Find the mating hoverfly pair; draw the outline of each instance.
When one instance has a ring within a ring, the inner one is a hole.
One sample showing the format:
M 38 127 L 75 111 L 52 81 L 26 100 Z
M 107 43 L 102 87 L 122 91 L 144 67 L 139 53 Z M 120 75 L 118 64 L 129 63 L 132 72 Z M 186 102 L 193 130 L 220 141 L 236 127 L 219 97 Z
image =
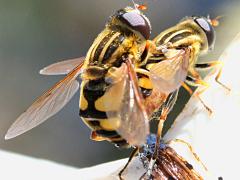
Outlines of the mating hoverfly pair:
M 67 76 L 52 87 L 41 96 L 15 121 L 6 134 L 5 138 L 10 139 L 19 135 L 31 129 L 45 121 L 63 108 L 70 100 L 80 87 L 80 116 L 86 125 L 92 130 L 91 139 L 98 141 L 105 140 L 109 141 L 120 147 L 125 147 L 132 146 L 137 148 L 143 145 L 149 132 L 149 121 L 157 116 L 159 120 L 159 125 L 156 141 L 156 148 L 159 145 L 163 124 L 166 119 L 167 115 L 171 110 L 177 98 L 179 86 L 183 86 L 191 93 L 192 93 L 187 84 L 195 86 L 201 85 L 208 86 L 201 78 L 196 69 L 204 69 L 219 64 L 219 62 L 212 62 L 201 64 L 196 62 L 199 55 L 206 52 L 213 47 L 215 40 L 215 33 L 210 19 L 196 16 L 185 18 L 176 25 L 159 34 L 155 39 L 149 40 L 151 32 L 150 20 L 145 16 L 135 4 L 134 8 L 128 7 L 119 10 L 111 16 L 104 29 L 97 37 L 88 51 L 86 57 L 68 60 L 50 65 L 41 70 L 39 74 L 50 75 L 68 74 Z M 79 76 L 82 80 L 81 84 L 76 80 Z

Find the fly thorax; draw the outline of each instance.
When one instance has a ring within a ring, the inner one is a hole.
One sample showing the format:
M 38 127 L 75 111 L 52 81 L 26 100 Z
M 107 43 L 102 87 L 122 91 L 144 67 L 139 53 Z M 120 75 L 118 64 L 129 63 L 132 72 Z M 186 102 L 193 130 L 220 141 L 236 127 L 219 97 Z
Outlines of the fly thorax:
M 178 27 L 182 28 L 183 29 L 188 29 L 189 32 L 191 32 L 187 37 L 186 35 L 186 40 L 192 44 L 190 45 L 194 45 L 194 43 L 198 43 L 201 45 L 198 47 L 201 54 L 205 54 L 208 50 L 208 40 L 205 33 L 198 24 L 196 24 L 192 18 L 188 17 L 187 18 L 182 20 L 183 21 L 179 23 Z
M 133 60 L 137 62 L 135 63 L 141 63 L 144 58 L 142 58 L 142 56 L 144 52 L 147 42 L 146 40 L 142 40 L 142 39 L 135 35 L 134 35 L 129 38 L 129 40 L 132 42 L 128 44 L 131 44 L 131 48 L 130 46 L 128 51 L 130 55 L 131 57 L 132 55 Z

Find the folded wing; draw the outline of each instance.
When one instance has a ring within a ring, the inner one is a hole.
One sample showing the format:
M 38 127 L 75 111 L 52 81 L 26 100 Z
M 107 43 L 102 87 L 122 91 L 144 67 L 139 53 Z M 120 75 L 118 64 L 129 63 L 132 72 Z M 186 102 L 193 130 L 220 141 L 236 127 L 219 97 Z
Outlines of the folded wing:
M 120 87 L 116 93 L 116 97 L 121 99 L 119 107 L 117 114 L 112 112 L 107 112 L 108 117 L 115 117 L 117 116 L 120 120 L 119 126 L 116 131 L 125 139 L 127 140 L 129 144 L 135 146 L 139 146 L 145 143 L 147 135 L 149 134 L 149 126 L 148 117 L 147 113 L 143 104 L 143 99 L 141 93 L 137 84 L 137 78 L 131 63 L 130 61 L 126 61 L 128 62 L 122 64 L 122 66 L 118 69 L 125 75 L 121 76 L 121 80 L 117 81 L 117 84 L 113 85 L 114 86 L 118 85 Z M 107 105 L 107 102 L 104 104 Z
M 158 63 L 157 63 L 151 67 L 150 72 L 150 78 L 153 83 L 154 86 L 161 92 L 166 93 L 170 93 L 174 91 L 180 87 L 182 82 L 184 82 L 186 79 L 188 71 L 189 60 L 190 56 L 190 51 L 186 49 L 187 50 L 178 50 L 178 53 L 171 58 L 165 60 Z

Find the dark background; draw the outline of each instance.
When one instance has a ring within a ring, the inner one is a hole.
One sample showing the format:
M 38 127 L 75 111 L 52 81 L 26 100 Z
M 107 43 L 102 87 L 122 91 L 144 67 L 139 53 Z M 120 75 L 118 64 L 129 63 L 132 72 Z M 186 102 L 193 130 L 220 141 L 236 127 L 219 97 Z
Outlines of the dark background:
M 132 4 L 126 0 L 43 0 L 39 1 L 23 0 L 0 0 L 0 148 L 5 150 L 40 158 L 47 159 L 72 166 L 83 167 L 121 158 L 128 156 L 129 150 L 120 150 L 116 148 L 111 144 L 107 142 L 94 142 L 89 139 L 90 131 L 83 123 L 78 116 L 78 109 L 79 93 L 73 99 L 62 111 L 45 123 L 27 133 L 9 141 L 4 141 L 4 135 L 9 127 L 14 121 L 33 101 L 37 97 L 62 77 L 48 76 L 42 76 L 38 74 L 38 71 L 45 66 L 59 60 L 77 57 L 84 56 L 94 39 L 103 28 L 108 17 L 116 10 Z M 143 2 L 148 5 L 148 9 L 146 13 L 152 24 L 152 38 L 166 28 L 175 24 L 183 17 L 191 15 L 210 15 L 213 17 L 220 15 L 226 15 L 221 21 L 221 25 L 217 29 L 217 38 L 215 50 L 201 60 L 216 60 L 228 43 L 239 30 L 239 13 L 237 14 L 240 5 L 239 0 L 147 0 Z M 175 110 L 170 117 L 171 122 L 186 102 L 187 95 L 183 90 Z M 139 3 L 144 1 L 135 1 Z

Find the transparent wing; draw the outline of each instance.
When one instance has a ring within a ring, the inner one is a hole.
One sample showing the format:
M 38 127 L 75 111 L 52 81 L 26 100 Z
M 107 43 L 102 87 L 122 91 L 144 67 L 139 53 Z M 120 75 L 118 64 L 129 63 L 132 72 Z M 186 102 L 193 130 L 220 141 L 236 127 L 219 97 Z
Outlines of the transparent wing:
M 154 86 L 160 91 L 165 93 L 169 93 L 174 91 L 180 87 L 182 82 L 184 82 L 186 78 L 188 70 L 189 61 L 190 55 L 190 50 L 186 49 L 187 50 L 178 50 L 178 53 L 171 58 L 165 60 L 158 63 L 157 63 L 151 67 L 150 72 L 150 78 L 153 83 Z
M 161 114 L 161 116 L 165 117 L 163 116 L 168 117 L 166 116 L 170 113 L 174 106 L 177 100 L 178 94 L 179 89 L 176 90 L 168 95 L 167 99 L 166 100 L 162 106 L 161 109 L 162 109 Z
M 40 74 L 45 75 L 62 75 L 67 74 L 80 64 L 85 60 L 85 57 L 81 57 L 79 58 L 72 59 L 66 60 L 64 60 L 60 62 L 55 63 L 45 67 L 39 71 Z
M 5 136 L 5 139 L 10 139 L 15 137 L 35 127 L 45 121 L 52 116 L 62 109 L 69 101 L 77 91 L 79 87 L 79 84 L 77 80 L 75 80 L 78 75 L 79 75 L 81 68 L 82 64 L 80 64 L 71 72 L 67 76 L 52 87 L 51 89 L 46 92 L 35 101 L 24 113 L 20 115 L 17 119 L 12 125 Z
M 117 91 L 115 91 L 115 95 L 116 103 L 119 103 L 119 108 L 116 113 L 111 111 L 107 112 L 108 117 L 112 118 L 116 118 L 116 117 L 120 119 L 119 127 L 117 128 L 117 132 L 125 139 L 127 140 L 130 145 L 139 146 L 145 143 L 147 135 L 149 134 L 149 126 L 148 117 L 145 108 L 143 104 L 143 99 L 141 94 L 137 85 L 137 78 L 131 63 L 127 61 L 125 65 L 125 62 L 119 70 L 125 75 L 123 79 L 122 77 L 120 82 L 119 80 L 116 85 L 115 83 L 112 88 L 117 86 L 119 87 Z M 105 105 L 109 104 L 106 101 Z M 113 99 L 109 101 L 113 101 Z

